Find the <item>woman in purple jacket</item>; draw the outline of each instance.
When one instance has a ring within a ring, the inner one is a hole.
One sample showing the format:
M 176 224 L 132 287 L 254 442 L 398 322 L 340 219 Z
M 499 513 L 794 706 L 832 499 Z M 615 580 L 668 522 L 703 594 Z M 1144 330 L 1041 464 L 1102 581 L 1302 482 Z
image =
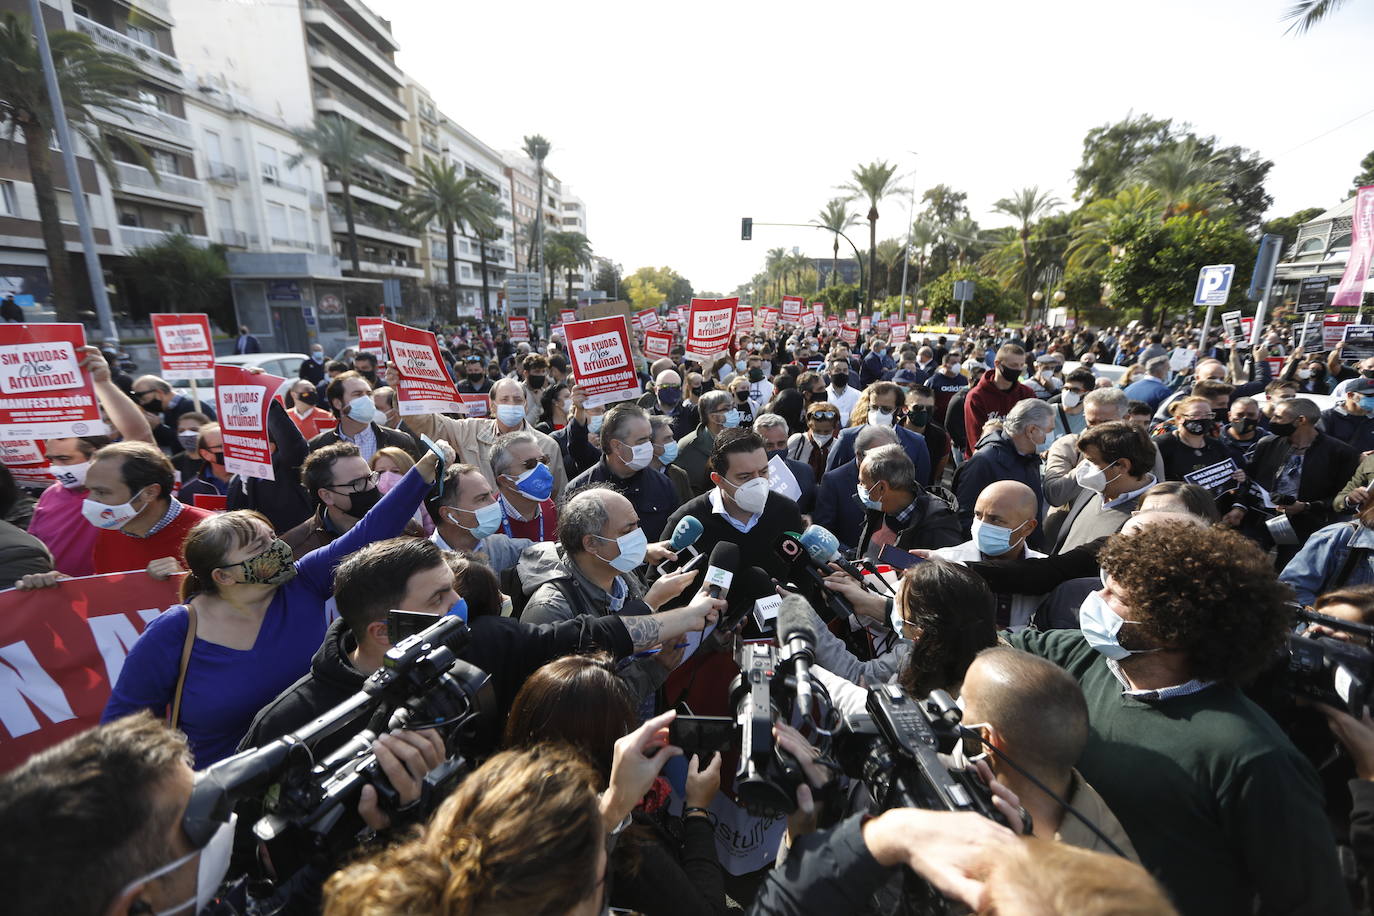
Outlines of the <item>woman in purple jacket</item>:
M 182 584 L 182 601 L 152 621 L 129 652 L 101 719 L 106 722 L 145 708 L 160 716 L 172 705 L 192 609 L 196 627 L 176 725 L 187 735 L 198 770 L 232 754 L 258 710 L 309 670 L 312 654 L 319 648 L 331 618 L 334 571 L 341 560 L 369 543 L 400 535 L 435 478 L 438 456 L 431 451 L 349 531 L 333 542 L 293 562 L 290 548 L 276 536 L 266 518 L 255 511 L 233 511 L 202 521 L 189 533 L 184 550 L 189 572 Z

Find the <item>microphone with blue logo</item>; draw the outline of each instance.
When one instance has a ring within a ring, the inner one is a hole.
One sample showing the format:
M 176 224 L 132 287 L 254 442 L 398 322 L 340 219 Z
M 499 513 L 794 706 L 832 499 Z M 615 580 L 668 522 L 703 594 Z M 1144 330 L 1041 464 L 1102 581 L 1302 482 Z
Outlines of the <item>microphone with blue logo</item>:
M 702 536 L 704 529 L 701 521 L 692 516 L 684 516 L 673 529 L 669 544 L 670 549 L 679 555 L 677 561 L 666 560 L 656 568 L 661 575 L 683 570 L 702 555 L 693 545 Z M 684 550 L 690 555 L 685 559 L 681 555 Z M 677 568 L 670 568 L 676 562 Z

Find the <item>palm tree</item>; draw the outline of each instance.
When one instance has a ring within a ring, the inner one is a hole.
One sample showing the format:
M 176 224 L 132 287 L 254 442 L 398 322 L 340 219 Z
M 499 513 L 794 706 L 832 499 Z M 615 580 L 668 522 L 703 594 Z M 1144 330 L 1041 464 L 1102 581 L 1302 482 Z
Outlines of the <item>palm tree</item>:
M 785 262 L 787 270 L 791 271 L 796 281 L 795 291 L 801 292 L 805 285 L 803 281 L 806 271 L 812 267 L 811 260 L 805 253 L 795 252 L 787 257 Z
M 958 264 L 961 268 L 966 264 L 967 256 L 980 241 L 978 225 L 971 217 L 962 217 L 949 224 L 942 233 L 947 244 L 953 245 L 956 251 Z
M 375 142 L 363 135 L 360 128 L 352 122 L 333 115 L 324 115 L 319 117 L 311 127 L 298 129 L 292 133 L 303 150 L 287 159 L 287 168 L 294 168 L 311 155 L 317 157 L 330 175 L 341 184 L 349 257 L 353 274 L 360 273 L 359 252 L 351 190 L 357 170 L 366 164 L 367 157 L 380 154 L 380 148 Z
M 23 134 L 26 159 L 35 194 L 42 236 L 49 268 L 53 301 L 61 319 L 70 322 L 79 320 L 76 305 L 78 301 L 63 232 L 53 174 L 54 157 L 49 143 L 54 131 L 51 104 L 29 18 L 6 12 L 0 22 L 0 123 L 12 141 L 17 130 Z M 152 169 L 145 150 L 117 128 L 96 124 L 95 111 L 101 110 L 123 115 L 138 108 L 130 99 L 142 76 L 134 62 L 120 54 L 99 50 L 88 36 L 75 31 L 53 30 L 48 35 L 68 124 L 81 139 L 114 186 L 119 185 L 109 141 L 121 141 L 141 164 Z
M 1131 228 L 1141 223 L 1158 221 L 1162 209 L 1159 192 L 1139 184 L 1126 187 L 1114 196 L 1095 200 L 1083 208 L 1081 221 L 1074 228 L 1068 250 L 1067 270 L 1071 272 L 1096 270 L 1104 267 L 1109 258 L 1115 255 L 1121 239 L 1129 237 Z
M 917 291 L 921 290 L 923 286 L 924 271 L 927 265 L 930 249 L 939 242 L 939 232 L 937 227 L 926 219 L 917 219 L 913 225 L 911 232 L 911 248 L 916 254 L 917 278 Z
M 1221 184 L 1225 177 L 1224 166 L 1217 156 L 1205 153 L 1190 139 L 1173 147 L 1159 151 L 1132 171 L 1131 178 L 1159 192 L 1163 208 L 1162 219 L 1167 219 L 1185 212 L 1204 212 L 1224 202 L 1225 197 Z
M 866 197 L 870 205 L 867 217 L 870 228 L 869 264 L 876 262 L 876 223 L 879 217 L 877 205 L 883 198 L 898 191 L 895 179 L 898 165 L 879 160 L 854 168 L 850 181 L 839 188 L 848 191 L 852 200 Z M 874 276 L 870 269 L 867 287 L 867 301 L 871 308 L 874 292 Z
M 877 245 L 876 258 L 876 263 L 882 265 L 885 271 L 883 289 L 884 295 L 890 295 L 891 289 L 892 271 L 901 264 L 905 251 L 903 242 L 895 239 L 888 239 Z
M 1291 22 L 1288 31 L 1302 34 L 1308 31 L 1325 18 L 1336 11 L 1345 4 L 1346 0 L 1298 0 L 1283 17 Z
M 1033 319 L 1034 302 L 1032 298 L 1033 277 L 1030 269 L 1031 259 L 1029 240 L 1032 223 L 1048 215 L 1050 210 L 1060 205 L 1060 201 L 1047 192 L 1041 192 L 1037 185 L 1015 191 L 1011 197 L 1001 199 L 994 203 L 993 210 L 1012 217 L 1019 223 L 1017 230 L 1023 264 L 1025 299 L 1023 319 L 1028 325 Z
M 565 294 L 569 302 L 573 302 L 572 286 L 574 273 L 578 268 L 590 266 L 593 253 L 589 240 L 580 232 L 555 232 L 549 236 L 550 248 L 557 253 L 559 267 L 566 272 Z
M 857 217 L 848 207 L 849 201 L 845 198 L 833 198 L 818 214 L 818 223 L 832 233 L 833 244 L 832 249 L 832 271 L 830 279 L 831 285 L 838 284 L 838 254 L 840 233 L 856 223 Z
M 415 190 L 403 201 L 402 214 L 420 233 L 428 223 L 437 222 L 444 228 L 447 250 L 447 280 L 450 293 L 456 301 L 458 290 L 457 278 L 456 235 L 465 224 L 476 234 L 493 229 L 496 215 L 500 208 L 499 204 L 476 177 L 461 174 L 456 164 L 427 157 L 421 167 L 414 172 L 417 182 Z
M 784 295 L 782 279 L 781 275 L 787 258 L 787 251 L 780 247 L 767 250 L 765 262 L 766 271 L 770 278 L 775 284 L 776 298 L 780 299 Z
M 542 274 L 544 253 L 543 204 L 545 195 L 544 182 L 544 163 L 551 150 L 551 142 L 541 135 L 538 134 L 524 137 L 524 144 L 523 148 L 525 155 L 535 163 L 537 188 L 535 227 L 532 239 L 532 251 L 535 257 L 534 271 Z

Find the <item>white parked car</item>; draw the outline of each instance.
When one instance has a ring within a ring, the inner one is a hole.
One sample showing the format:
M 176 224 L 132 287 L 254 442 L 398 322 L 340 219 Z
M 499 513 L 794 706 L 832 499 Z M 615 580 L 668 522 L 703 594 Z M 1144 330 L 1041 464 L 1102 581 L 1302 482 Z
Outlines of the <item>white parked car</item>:
M 309 357 L 302 353 L 274 352 L 223 356 L 216 359 L 217 364 L 261 368 L 265 373 L 290 380 L 298 379 L 300 364 Z M 215 395 L 214 383 L 208 380 L 196 382 L 196 394 L 200 400 L 213 406 Z M 191 397 L 191 384 L 189 379 L 167 378 L 176 393 L 187 397 Z
M 1115 386 L 1130 368 L 1128 367 L 1098 362 L 1094 364 L 1093 369 L 1099 377 L 1107 377 Z M 1062 374 L 1066 375 L 1081 365 L 1079 361 L 1065 361 Z

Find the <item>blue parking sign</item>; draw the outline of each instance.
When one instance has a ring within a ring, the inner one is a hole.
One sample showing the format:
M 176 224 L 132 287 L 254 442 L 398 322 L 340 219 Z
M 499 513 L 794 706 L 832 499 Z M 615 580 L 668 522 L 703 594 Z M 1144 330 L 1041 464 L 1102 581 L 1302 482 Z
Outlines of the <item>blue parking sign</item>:
M 1235 269 L 1233 264 L 1205 266 L 1201 268 L 1193 304 L 1197 306 L 1208 306 L 1225 304 L 1228 297 Z

